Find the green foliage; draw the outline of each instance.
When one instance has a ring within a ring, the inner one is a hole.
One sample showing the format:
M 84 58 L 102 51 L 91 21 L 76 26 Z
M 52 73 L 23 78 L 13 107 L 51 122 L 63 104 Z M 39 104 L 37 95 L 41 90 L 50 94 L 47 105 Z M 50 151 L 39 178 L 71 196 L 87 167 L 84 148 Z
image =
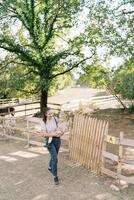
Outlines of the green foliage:
M 39 84 L 40 79 L 38 75 L 35 76 L 32 72 L 29 72 L 28 68 L 25 66 L 20 64 L 20 65 L 11 63 L 9 67 L 5 71 L 5 67 L 1 72 L 0 77 L 0 89 L 1 93 L 0 94 L 0 98 L 4 98 L 23 97 L 29 97 L 32 95 L 37 96 L 39 93 L 37 87 Z M 64 89 L 64 88 L 73 84 L 73 78 L 70 72 L 69 72 L 61 76 L 59 76 L 54 79 L 51 83 L 51 87 L 49 89 L 49 94 L 50 96 L 55 94 L 57 90 L 59 90 Z M 59 66 L 57 70 L 58 70 L 59 74 L 63 69 L 63 67 Z M 12 60 L 11 58 L 7 56 L 6 60 L 10 61 Z
M 95 46 L 97 41 L 99 47 L 104 47 L 104 46 L 108 48 L 108 52 L 105 52 L 106 54 L 122 56 L 127 57 L 127 56 L 132 57 L 133 56 L 134 46 L 134 36 L 133 32 L 134 32 L 133 26 L 134 16 L 134 1 L 122 1 L 118 0 L 113 2 L 114 1 L 109 0 L 105 1 L 106 0 L 100 0 L 96 2 L 96 6 L 93 9 L 93 11 L 89 13 L 89 21 L 87 29 L 87 42 L 90 42 L 92 39 L 95 44 Z M 95 35 L 92 38 L 91 35 Z
M 58 90 L 61 90 L 69 86 L 72 86 L 74 82 L 74 79 L 72 75 L 70 74 L 72 73 L 67 73 L 62 76 L 56 77 L 53 81 L 49 91 L 49 94 L 50 96 L 55 94 Z
M 108 73 L 105 68 L 98 63 L 94 62 L 96 63 L 94 63 L 91 65 L 87 65 L 84 69 L 84 73 L 82 74 L 81 75 L 79 80 L 78 83 L 83 84 L 85 84 L 89 86 L 89 87 L 98 88 L 104 88 L 106 85 L 107 80 L 106 79 L 107 73 Z
M 123 98 L 124 97 L 130 99 L 134 99 L 134 60 L 132 59 L 131 59 L 128 61 L 121 67 L 115 72 L 114 80 L 115 86 L 115 91 L 120 94 L 121 94 Z
M 128 109 L 128 110 L 130 113 L 134 113 L 134 104 L 131 104 Z

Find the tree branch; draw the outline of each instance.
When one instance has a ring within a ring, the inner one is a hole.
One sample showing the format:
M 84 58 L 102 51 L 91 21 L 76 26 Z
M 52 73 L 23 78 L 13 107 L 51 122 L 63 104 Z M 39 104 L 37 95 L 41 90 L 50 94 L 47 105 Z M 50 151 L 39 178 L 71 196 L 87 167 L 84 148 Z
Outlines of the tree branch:
M 51 79 L 52 79 L 56 77 L 64 74 L 70 71 L 75 68 L 80 67 L 78 66 L 87 60 L 92 58 L 95 53 L 95 51 L 92 55 L 92 56 L 89 57 L 82 60 L 78 63 L 74 65 L 70 68 L 65 70 L 65 71 L 58 73 L 48 78 Z
M 15 89 L 17 90 L 27 94 L 38 94 L 39 93 L 39 89 L 35 89 L 30 91 L 25 90 L 18 88 L 20 89 Z
M 49 27 L 49 31 L 47 35 L 46 36 L 45 41 L 42 47 L 43 49 L 49 41 L 51 39 L 53 35 L 54 25 L 57 20 L 58 14 L 56 14 L 53 19 Z
M 124 2 L 119 5 L 119 6 L 114 9 L 115 10 L 117 10 L 123 6 L 129 4 L 134 3 L 134 0 L 130 0 L 129 2 Z
M 37 62 L 38 61 L 32 58 L 31 57 L 29 54 L 29 52 L 25 50 L 25 52 L 19 44 L 15 44 L 15 42 L 11 40 L 10 40 L 7 38 L 2 38 L 4 39 L 0 39 L 0 48 L 4 49 L 10 52 L 17 54 L 18 57 L 22 59 L 21 60 L 25 61 L 30 65 L 34 66 L 38 67 L 36 66 L 40 67 L 40 64 Z M 1 44 L 4 43 L 6 44 Z
M 125 14 L 130 14 L 134 13 L 134 10 L 130 11 L 125 11 L 127 12 L 123 11 L 122 14 L 127 15 Z
M 5 64 L 0 64 L 1 65 L 4 67 L 0 68 L 0 70 L 4 69 L 5 68 L 9 65 L 13 63 L 13 64 L 20 65 L 28 66 L 31 67 L 29 66 L 33 67 L 33 65 L 29 65 L 28 63 L 18 62 L 17 62 L 13 60 L 9 61 L 4 63 Z M 39 75 L 39 72 L 31 68 L 29 70 L 28 68 L 28 73 L 23 76 L 30 74 L 31 73 L 35 73 L 33 74 Z

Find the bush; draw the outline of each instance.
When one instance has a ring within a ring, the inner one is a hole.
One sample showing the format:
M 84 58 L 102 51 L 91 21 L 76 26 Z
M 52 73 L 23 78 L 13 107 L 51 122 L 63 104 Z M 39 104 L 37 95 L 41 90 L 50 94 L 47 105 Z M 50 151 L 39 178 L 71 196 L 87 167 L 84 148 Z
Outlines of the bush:
M 134 104 L 130 105 L 130 107 L 128 109 L 129 112 L 132 113 L 134 112 Z
M 134 61 L 132 60 L 129 61 L 124 64 L 124 66 L 121 66 L 115 73 L 113 83 L 114 81 L 115 88 L 115 92 L 119 94 L 121 94 L 122 97 L 129 99 L 134 99 Z

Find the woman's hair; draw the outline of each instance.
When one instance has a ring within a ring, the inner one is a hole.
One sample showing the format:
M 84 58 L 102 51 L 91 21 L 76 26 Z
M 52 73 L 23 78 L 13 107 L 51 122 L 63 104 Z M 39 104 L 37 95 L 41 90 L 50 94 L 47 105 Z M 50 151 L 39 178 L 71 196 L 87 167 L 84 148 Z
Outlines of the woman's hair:
M 48 108 L 50 107 L 46 107 L 45 109 L 44 107 L 43 118 L 44 123 L 46 123 L 47 119 L 47 112 L 52 109 Z

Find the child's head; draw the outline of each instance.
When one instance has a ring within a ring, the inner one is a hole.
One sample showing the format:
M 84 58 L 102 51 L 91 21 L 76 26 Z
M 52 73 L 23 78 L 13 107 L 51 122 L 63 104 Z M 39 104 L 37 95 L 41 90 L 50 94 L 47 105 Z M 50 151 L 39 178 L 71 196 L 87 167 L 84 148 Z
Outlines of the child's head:
M 62 110 L 59 115 L 59 120 L 62 121 L 67 121 L 67 119 L 66 115 Z

